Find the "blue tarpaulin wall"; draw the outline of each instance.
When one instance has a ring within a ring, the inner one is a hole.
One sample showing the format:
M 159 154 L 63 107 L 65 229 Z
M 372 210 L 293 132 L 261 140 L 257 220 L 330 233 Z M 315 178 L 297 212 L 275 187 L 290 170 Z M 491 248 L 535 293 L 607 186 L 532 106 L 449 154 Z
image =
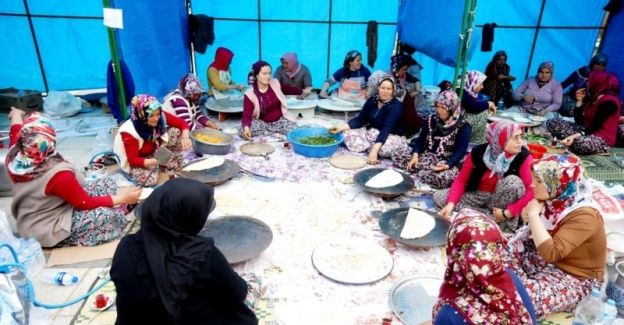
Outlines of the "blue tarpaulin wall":
M 536 74 L 538 65 L 544 61 L 549 60 L 555 63 L 555 78 L 562 81 L 575 69 L 589 62 L 604 14 L 603 8 L 607 0 L 586 1 L 526 0 L 501 1 L 497 0 L 478 0 L 475 14 L 473 35 L 469 55 L 468 69 L 479 70 L 483 72 L 497 50 L 505 50 L 508 55 L 508 63 L 511 67 L 511 74 L 517 77 L 514 86 L 518 86 L 525 78 Z M 405 10 L 415 12 L 411 18 L 409 14 L 399 15 L 399 28 L 405 39 L 410 40 L 417 45 L 426 42 L 435 42 L 442 34 L 454 36 L 452 41 L 440 38 L 430 51 L 436 53 L 448 53 L 453 60 L 445 64 L 453 64 L 455 58 L 461 22 L 462 10 L 447 11 L 440 7 L 437 0 L 403 0 L 399 12 Z M 454 67 L 441 64 L 422 54 L 415 56 L 425 68 L 421 73 L 425 84 L 436 84 L 443 79 L 452 80 Z M 486 23 L 496 23 L 494 41 L 491 52 L 480 52 L 482 26 Z M 444 3 L 455 8 L 462 5 L 464 0 L 453 0 Z M 444 24 L 450 14 L 458 16 L 457 20 Z M 438 8 L 434 10 L 426 10 L 426 8 Z M 621 42 L 616 47 L 622 48 Z M 415 7 L 419 10 L 408 10 Z
M 232 66 L 234 81 L 243 83 L 252 63 L 261 58 L 276 66 L 283 52 L 292 51 L 298 53 L 301 62 L 311 68 L 314 86 L 320 87 L 327 76 L 340 67 L 347 51 L 354 49 L 363 52 L 363 62 L 367 62 L 366 34 L 367 22 L 373 20 L 379 22 L 377 60 L 371 70 L 388 69 L 398 22 L 402 33 L 414 33 L 416 38 L 428 36 L 442 44 L 442 29 L 446 24 L 432 25 L 423 22 L 445 11 L 446 6 L 429 0 L 378 1 L 368 0 L 355 2 L 342 0 L 299 1 L 257 0 L 205 0 L 191 2 L 193 13 L 215 17 L 215 43 L 203 54 L 196 54 L 197 75 L 206 83 L 206 69 L 213 59 L 215 49 L 219 46 L 229 47 L 235 54 Z M 110 54 L 106 32 L 102 24 L 102 2 L 98 0 L 67 1 L 63 0 L 2 0 L 0 4 L 0 88 L 13 87 L 45 91 L 54 90 L 104 88 L 106 67 Z M 528 75 L 533 75 L 540 62 L 550 60 L 555 61 L 555 77 L 561 80 L 575 69 L 589 61 L 600 26 L 606 0 L 589 1 L 517 0 L 506 1 L 478 0 L 472 44 L 476 50 L 471 53 L 468 68 L 483 70 L 496 50 L 503 49 L 507 51 L 513 75 L 518 76 L 517 85 Z M 137 92 L 151 92 L 162 97 L 190 67 L 187 40 L 184 1 L 165 1 L 115 0 L 116 5 L 124 10 L 124 29 L 117 33 L 122 57 L 132 70 Z M 415 57 L 424 67 L 421 76 L 425 85 L 452 78 L 453 69 L 419 53 Z M 612 18 L 614 31 L 608 31 L 602 46 L 614 56 L 610 61 L 609 69 L 618 70 L 616 56 L 622 56 L 622 17 Z M 497 22 L 493 52 L 480 52 L 481 25 Z M 399 8 L 414 3 L 418 2 L 422 9 L 399 16 Z M 448 56 L 454 57 L 453 49 Z

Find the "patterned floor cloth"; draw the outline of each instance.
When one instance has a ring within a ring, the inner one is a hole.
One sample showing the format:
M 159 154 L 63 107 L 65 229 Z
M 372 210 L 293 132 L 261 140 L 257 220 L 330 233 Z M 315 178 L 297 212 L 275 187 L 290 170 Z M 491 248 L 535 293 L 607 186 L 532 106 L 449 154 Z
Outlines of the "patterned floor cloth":
M 609 155 L 592 155 L 580 156 L 583 166 L 584 166 L 589 177 L 601 181 L 610 181 L 618 183 L 624 183 L 624 169 L 617 164 L 616 157 L 624 155 L 624 148 L 612 148 Z

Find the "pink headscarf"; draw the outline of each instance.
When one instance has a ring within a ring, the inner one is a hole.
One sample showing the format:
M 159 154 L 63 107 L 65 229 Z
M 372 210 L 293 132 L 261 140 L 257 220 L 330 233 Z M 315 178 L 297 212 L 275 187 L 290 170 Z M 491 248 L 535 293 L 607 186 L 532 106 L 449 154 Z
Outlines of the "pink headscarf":
M 282 59 L 283 59 L 289 63 L 289 70 L 284 69 L 284 70 L 288 76 L 288 77 L 293 78 L 298 73 L 301 68 L 301 66 L 298 61 L 296 53 L 292 52 L 285 52 L 281 58 Z

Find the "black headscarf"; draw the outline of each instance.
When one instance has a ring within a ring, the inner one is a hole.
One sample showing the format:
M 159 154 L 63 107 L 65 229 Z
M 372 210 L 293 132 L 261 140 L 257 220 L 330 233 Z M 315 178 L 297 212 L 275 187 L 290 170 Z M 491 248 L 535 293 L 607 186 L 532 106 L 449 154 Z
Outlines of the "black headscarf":
M 194 180 L 177 178 L 167 182 L 153 192 L 143 204 L 141 212 L 141 228 L 137 234 L 142 238 L 148 263 L 153 274 L 160 298 L 168 313 L 175 322 L 179 322 L 181 315 L 181 307 L 188 296 L 188 290 L 192 283 L 194 277 L 214 246 L 209 239 L 198 236 L 215 204 L 213 187 Z

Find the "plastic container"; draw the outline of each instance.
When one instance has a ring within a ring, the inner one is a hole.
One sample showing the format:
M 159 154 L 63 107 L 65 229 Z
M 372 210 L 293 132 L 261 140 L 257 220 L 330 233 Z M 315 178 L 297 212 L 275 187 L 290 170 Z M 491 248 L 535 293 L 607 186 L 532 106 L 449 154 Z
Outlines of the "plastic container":
M 33 277 L 34 276 L 44 269 L 46 263 L 45 259 L 40 243 L 34 239 L 30 237 L 27 241 L 20 237 L 20 246 L 18 252 L 18 256 L 22 264 L 26 265 L 28 272 L 28 276 Z
M 605 309 L 603 324 L 606 325 L 612 325 L 617 317 L 617 310 L 616 305 L 614 300 L 610 299 L 608 299 L 606 303 L 604 305 L 604 311 Z
M 47 270 L 42 273 L 41 277 L 41 281 L 46 283 L 61 286 L 75 285 L 79 280 L 79 277 L 68 272 L 51 270 Z
M 593 287 L 591 295 L 586 296 L 577 306 L 575 313 L 575 317 L 573 325 L 586 325 L 603 324 L 603 322 L 605 311 L 603 302 L 600 293 L 599 289 Z
M 505 108 L 505 106 L 503 98 L 500 98 L 497 103 L 497 110 L 504 110 Z
M 530 143 L 527 146 L 530 152 L 534 159 L 541 159 L 547 151 L 548 149 L 544 146 L 538 144 Z
M 315 128 L 302 128 L 291 131 L 287 136 L 288 140 L 293 146 L 295 152 L 306 157 L 320 158 L 332 156 L 336 151 L 339 146 L 344 140 L 344 136 L 341 134 L 330 134 L 327 128 L 317 127 Z M 326 136 L 329 135 L 335 138 L 336 142 L 326 145 L 308 145 L 299 142 L 299 139 L 312 136 Z

